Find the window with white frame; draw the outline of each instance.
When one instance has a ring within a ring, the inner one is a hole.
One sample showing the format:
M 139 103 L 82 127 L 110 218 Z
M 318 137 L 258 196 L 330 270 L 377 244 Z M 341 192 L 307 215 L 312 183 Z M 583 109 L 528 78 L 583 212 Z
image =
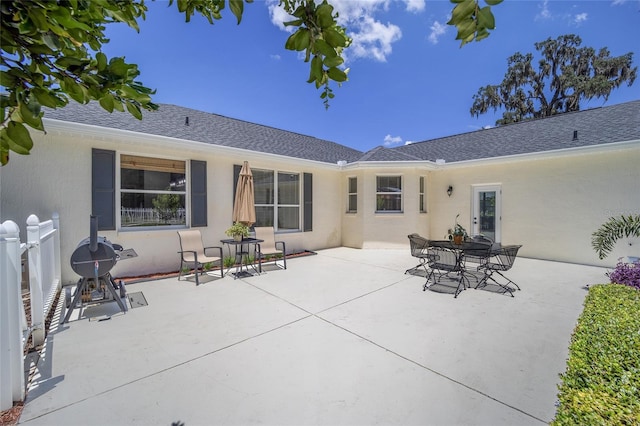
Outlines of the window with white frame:
M 376 212 L 402 212 L 402 176 L 376 176 Z
M 255 226 L 273 226 L 276 231 L 300 230 L 300 217 L 301 207 L 300 203 L 301 185 L 300 174 L 268 170 L 253 169 L 254 194 L 256 214 L 256 221 Z
M 422 213 L 426 213 L 427 211 L 426 198 L 425 177 L 420 175 L 419 180 L 419 212 Z
M 357 213 L 357 177 L 348 177 L 348 196 L 347 213 Z
M 186 225 L 186 161 L 121 154 L 120 159 L 120 212 L 121 227 L 144 227 L 155 226 Z

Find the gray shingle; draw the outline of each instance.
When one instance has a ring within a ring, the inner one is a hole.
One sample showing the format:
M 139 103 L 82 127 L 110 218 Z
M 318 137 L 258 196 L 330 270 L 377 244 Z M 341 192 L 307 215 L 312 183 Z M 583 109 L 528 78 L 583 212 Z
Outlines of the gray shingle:
M 66 107 L 56 110 L 46 110 L 45 114 L 46 118 L 132 131 L 140 133 L 163 136 L 274 154 L 335 164 L 338 160 L 355 161 L 361 156 L 362 152 L 333 142 L 257 124 L 169 104 L 160 104 L 157 111 L 143 111 L 143 120 L 138 120 L 129 114 L 115 111 L 111 114 L 101 108 L 99 104 L 93 102 L 86 105 L 71 102 Z
M 640 100 L 620 104 L 560 115 L 435 139 L 389 149 L 379 146 L 365 153 L 330 141 L 218 115 L 168 104 L 160 104 L 159 110 L 152 112 L 144 111 L 142 122 L 127 113 L 116 112 L 109 114 L 96 103 L 81 105 L 74 102 L 59 110 L 46 110 L 47 118 L 170 137 L 335 164 L 338 161 L 414 161 L 443 159 L 450 163 L 460 161 L 473 160 L 597 145 L 640 139 Z M 577 130 L 577 139 L 573 138 Z
M 493 128 L 421 142 L 395 148 L 393 150 L 431 161 L 438 159 L 444 159 L 448 162 L 462 161 L 558 150 L 562 149 L 600 145 L 623 141 L 640 140 L 640 100 L 615 105 L 559 115 Z M 574 140 L 574 131 L 577 131 L 577 139 Z

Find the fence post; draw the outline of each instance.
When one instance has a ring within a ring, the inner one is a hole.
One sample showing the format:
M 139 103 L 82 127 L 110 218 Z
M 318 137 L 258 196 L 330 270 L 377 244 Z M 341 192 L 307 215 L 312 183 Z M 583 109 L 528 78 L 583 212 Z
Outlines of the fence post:
M 13 401 L 22 401 L 24 397 L 24 371 L 22 336 L 22 321 L 20 317 L 20 306 L 23 302 L 21 294 L 21 264 L 19 228 L 15 222 L 7 221 L 0 225 L 0 379 L 0 410 L 5 410 L 13 407 Z
M 54 256 L 55 278 L 57 279 L 58 285 L 62 285 L 61 276 L 61 268 L 60 245 L 60 230 L 59 215 L 56 211 L 52 215 L 53 226 L 56 231 L 54 239 Z
M 34 347 L 38 347 L 44 343 L 45 328 L 44 323 L 43 281 L 41 254 L 40 235 L 40 223 L 39 218 L 35 215 L 30 215 L 27 219 L 27 244 L 29 249 L 28 253 L 30 286 L 31 296 L 31 313 L 32 335 Z

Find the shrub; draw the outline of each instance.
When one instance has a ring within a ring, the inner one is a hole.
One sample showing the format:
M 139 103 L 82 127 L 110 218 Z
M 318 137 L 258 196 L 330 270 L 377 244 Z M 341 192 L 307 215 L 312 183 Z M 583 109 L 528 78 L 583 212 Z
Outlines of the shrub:
M 608 273 L 609 278 L 612 283 L 622 284 L 628 286 L 633 287 L 640 290 L 640 262 L 630 263 L 626 263 L 619 261 L 615 268 L 612 272 Z
M 559 388 L 559 405 L 553 425 L 640 425 L 640 314 L 640 292 L 626 286 L 615 284 L 591 286 L 584 305 L 584 310 L 579 319 L 571 341 L 566 372 L 561 375 L 562 382 Z

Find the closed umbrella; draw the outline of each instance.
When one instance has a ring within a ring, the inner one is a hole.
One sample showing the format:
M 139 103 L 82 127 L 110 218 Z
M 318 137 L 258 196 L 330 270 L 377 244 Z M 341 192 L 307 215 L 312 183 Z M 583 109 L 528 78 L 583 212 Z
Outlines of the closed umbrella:
M 249 226 L 253 225 L 256 221 L 255 209 L 254 190 L 253 177 L 248 162 L 244 161 L 242 168 L 241 168 L 237 185 L 234 203 L 233 216 L 232 218 L 234 222 L 239 222 Z

